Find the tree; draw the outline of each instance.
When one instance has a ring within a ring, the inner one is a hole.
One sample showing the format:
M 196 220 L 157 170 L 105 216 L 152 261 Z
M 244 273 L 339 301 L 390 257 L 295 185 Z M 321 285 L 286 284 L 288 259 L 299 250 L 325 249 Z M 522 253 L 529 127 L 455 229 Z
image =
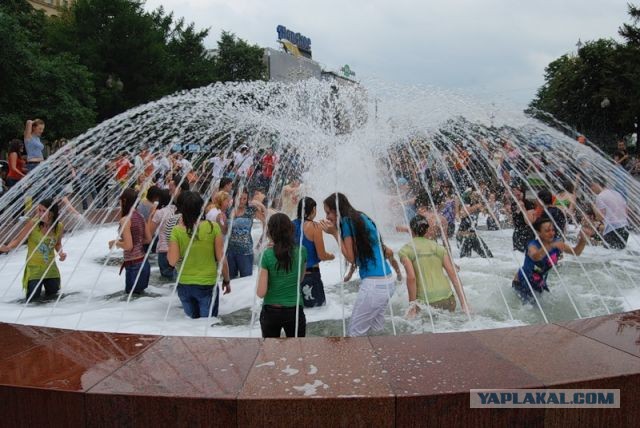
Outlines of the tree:
M 156 99 L 182 89 L 189 89 L 214 82 L 213 61 L 207 58 L 203 42 L 209 30 L 196 31 L 193 24 L 186 26 L 183 20 L 174 21 L 173 14 L 167 15 L 161 7 L 150 14 L 143 10 L 142 2 L 131 0 L 79 0 L 59 19 L 52 21 L 48 31 L 47 45 L 53 52 L 67 52 L 77 56 L 82 64 L 93 72 L 99 119 L 103 120 L 130 108 Z
M 74 136 L 82 132 L 95 123 L 95 115 L 93 111 L 95 103 L 92 93 L 91 75 L 85 67 L 79 65 L 76 59 L 68 55 L 50 55 L 43 51 L 39 38 L 45 25 L 45 16 L 40 12 L 34 12 L 25 2 L 13 1 L 0 7 L 0 133 L 1 143 L 5 144 L 12 138 L 21 137 L 25 121 L 37 117 L 42 118 L 47 124 L 46 139 Z
M 256 45 L 249 45 L 246 41 L 239 39 L 232 33 L 223 31 L 218 42 L 218 51 L 215 63 L 216 78 L 220 81 L 235 81 L 264 80 L 266 77 L 266 66 L 264 62 L 264 49 Z
M 640 28 L 637 26 L 640 21 L 640 8 L 637 7 L 631 4 L 628 4 L 628 12 L 634 24 L 629 24 L 625 23 L 619 30 L 619 34 L 631 45 L 640 46 Z
M 528 112 L 543 120 L 547 120 L 546 114 L 551 114 L 555 119 L 568 124 L 604 148 L 615 144 L 616 139 L 633 131 L 637 121 L 640 92 L 640 51 L 633 40 L 635 27 L 625 24 L 620 30 L 621 34 L 629 36 L 626 43 L 619 43 L 611 39 L 601 39 L 588 42 L 578 49 L 577 55 L 564 55 L 550 63 L 545 70 L 545 81 L 530 104 Z M 629 4 L 630 14 L 638 14 L 638 10 Z

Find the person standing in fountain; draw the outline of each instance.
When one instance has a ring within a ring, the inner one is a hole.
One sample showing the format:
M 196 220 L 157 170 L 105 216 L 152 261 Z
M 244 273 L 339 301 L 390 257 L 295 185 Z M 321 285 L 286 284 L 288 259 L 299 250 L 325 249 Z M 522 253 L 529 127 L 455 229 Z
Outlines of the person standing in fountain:
M 478 236 L 476 230 L 479 214 L 484 208 L 480 200 L 480 195 L 474 191 L 470 197 L 470 203 L 465 209 L 461 209 L 461 219 L 457 235 L 458 243 L 460 246 L 460 257 L 468 257 L 472 255 L 472 250 L 479 254 L 482 258 L 492 258 L 493 256 L 490 250 L 482 238 Z
M 287 337 L 296 337 L 296 311 L 298 315 L 297 337 L 306 337 L 306 320 L 303 308 L 303 299 L 299 285 L 304 275 L 304 268 L 306 264 L 307 254 L 307 248 L 298 246 L 294 239 L 294 226 L 287 215 L 280 213 L 275 213 L 268 221 L 267 234 L 272 243 L 264 252 L 261 258 L 261 266 L 258 281 L 257 296 L 264 299 L 262 310 L 260 316 L 260 321 L 263 338 L 279 338 L 283 328 Z
M 253 241 L 251 233 L 254 216 L 264 222 L 264 217 L 265 209 L 263 205 L 256 201 L 249 202 L 249 196 L 246 187 L 241 193 L 236 195 L 238 199 L 238 204 L 231 213 L 230 229 L 231 233 L 228 244 L 227 255 L 230 276 L 231 278 L 251 276 L 253 269 Z
M 124 255 L 124 260 L 120 273 L 124 268 L 125 272 L 125 292 L 129 293 L 133 290 L 133 294 L 140 294 L 147 288 L 150 274 L 150 266 L 149 261 L 145 257 L 144 245 L 151 243 L 151 235 L 143 217 L 135 208 L 138 195 L 134 189 L 126 188 L 120 197 L 120 204 L 121 208 L 120 217 L 120 239 L 109 241 L 109 248 L 122 248 Z
M 562 210 L 565 215 L 567 219 L 575 222 L 576 198 L 575 186 L 571 181 L 565 178 L 561 182 L 562 190 L 557 196 L 554 205 Z
M 372 331 L 381 331 L 384 326 L 384 314 L 389 301 L 394 292 L 394 281 L 391 268 L 385 259 L 381 245 L 381 238 L 376 226 L 368 216 L 352 207 L 346 196 L 340 193 L 335 193 L 324 199 L 324 207 L 326 218 L 321 223 L 324 232 L 333 236 L 340 246 L 343 254 L 348 262 L 357 264 L 362 281 L 352 313 L 348 331 L 348 336 L 363 336 Z
M 281 211 L 291 217 L 295 216 L 298 204 L 301 194 L 301 187 L 299 178 L 295 177 L 290 180 L 289 184 L 283 186 L 281 198 L 282 202 Z
M 231 195 L 225 191 L 218 191 L 211 199 L 211 201 L 205 209 L 207 220 L 218 223 L 224 236 L 228 232 L 227 218 L 227 211 L 230 207 L 232 203 Z
M 540 205 L 539 208 L 541 216 L 545 214 L 551 218 L 556 228 L 556 237 L 561 238 L 565 236 L 566 224 L 567 221 L 563 211 L 554 205 L 553 194 L 547 189 L 541 189 L 537 194 Z
M 529 242 L 536 237 L 530 224 L 535 220 L 535 205 L 525 198 L 526 188 L 521 183 L 515 183 L 512 186 L 512 192 L 515 200 L 510 203 L 510 208 L 514 230 L 512 238 L 513 249 L 521 252 L 525 252 Z
M 162 277 L 173 280 L 175 279 L 175 269 L 169 265 L 167 255 L 169 246 L 168 241 L 171 231 L 166 232 L 165 228 L 168 222 L 175 214 L 176 209 L 175 205 L 171 203 L 171 192 L 167 189 L 160 190 L 160 199 L 158 208 L 148 222 L 149 231 L 152 237 L 157 236 L 158 243 L 156 248 L 158 265 Z M 178 222 L 175 218 L 173 226 Z
M 596 196 L 595 202 L 593 209 L 597 220 L 602 220 L 604 223 L 604 232 L 603 239 L 609 248 L 618 249 L 622 249 L 626 248 L 629 232 L 627 228 L 628 224 L 627 212 L 628 208 L 627 203 L 622 195 L 618 192 L 607 187 L 606 180 L 597 176 L 590 184 L 590 188 Z
M 335 256 L 325 251 L 323 235 L 322 229 L 318 223 L 314 221 L 317 212 L 315 200 L 309 197 L 305 197 L 299 201 L 297 209 L 297 218 L 293 222 L 295 229 L 295 243 L 299 244 L 301 241 L 307 253 L 306 267 L 303 279 L 301 283 L 302 294 L 305 307 L 321 306 L 325 304 L 325 297 L 324 288 L 319 267 L 320 261 L 333 260 Z
M 218 265 L 222 262 L 222 288 L 225 295 L 231 291 L 227 264 L 224 258 L 223 237 L 219 225 L 208 220 L 200 221 L 204 202 L 198 193 L 190 191 L 180 192 L 177 202 L 178 211 L 182 214 L 180 223 L 172 229 L 169 245 L 168 258 L 169 264 L 175 267 L 180 260 L 181 266 L 176 268 L 179 273 L 177 291 L 185 313 L 188 317 L 195 318 L 217 316 L 219 304 L 219 293 L 215 291 L 215 300 L 212 307 L 213 296 L 217 281 Z
M 428 304 L 435 308 L 444 309 L 453 312 L 456 306 L 456 300 L 448 280 L 444 277 L 443 270 L 445 270 L 451 282 L 463 310 L 468 313 L 469 309 L 462 285 L 455 271 L 455 267 L 448 251 L 434 240 L 426 238 L 429 227 L 428 219 L 418 214 L 411 220 L 410 225 L 412 236 L 412 242 L 408 243 L 402 247 L 398 254 L 407 274 L 407 285 L 409 301 L 409 308 L 407 312 L 407 317 L 412 318 L 416 316 L 420 309 L 419 303 Z
M 29 220 L 25 223 L 16 237 L 9 244 L 0 246 L 0 253 L 5 253 L 17 248 L 26 238 L 27 242 L 27 261 L 23 278 L 23 286 L 26 293 L 26 298 L 31 301 L 40 299 L 43 286 L 47 297 L 56 296 L 60 288 L 60 273 L 55 262 L 55 252 L 58 253 L 59 260 L 63 262 L 67 255 L 62 249 L 62 239 L 64 228 L 63 224 L 58 220 L 59 206 L 50 199 L 44 199 L 37 207 L 37 217 Z
M 532 289 L 539 294 L 549 290 L 546 281 L 548 273 L 559 261 L 562 252 L 567 252 L 579 256 L 582 252 L 589 237 L 593 235 L 592 229 L 583 226 L 577 245 L 572 247 L 556 237 L 556 231 L 552 219 L 544 215 L 533 224 L 539 238 L 529 242 L 523 266 L 518 271 L 513 281 L 512 286 L 523 303 L 534 303 Z
M 24 143 L 17 139 L 15 139 L 10 142 L 8 153 L 8 161 L 9 169 L 6 182 L 8 188 L 12 187 L 21 179 L 26 176 L 26 168 L 24 158 Z
M 33 120 L 27 120 L 26 123 L 24 133 L 24 140 L 27 157 L 26 168 L 29 173 L 44 161 L 44 156 L 43 154 L 44 146 L 41 141 L 41 137 L 44 131 L 45 125 L 41 119 L 37 119 Z

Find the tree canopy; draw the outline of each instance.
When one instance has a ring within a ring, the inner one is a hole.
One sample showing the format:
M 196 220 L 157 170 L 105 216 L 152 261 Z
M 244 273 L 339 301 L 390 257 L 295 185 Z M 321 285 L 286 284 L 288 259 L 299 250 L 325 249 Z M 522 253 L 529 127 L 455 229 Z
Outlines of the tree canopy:
M 619 138 L 636 131 L 636 126 L 640 112 L 640 29 L 638 25 L 640 18 L 640 9 L 628 4 L 628 10 L 632 22 L 621 26 L 619 33 L 624 39 L 623 43 L 610 39 L 601 39 L 587 42 L 579 46 L 576 54 L 566 54 L 550 63 L 545 70 L 545 82 L 530 105 L 529 112 L 543 120 L 550 121 L 542 112 L 551 114 L 554 118 L 571 126 L 603 148 L 611 147 Z
M 223 31 L 218 46 L 218 56 L 209 54 L 203 44 L 210 30 L 200 30 L 160 8 L 150 12 L 144 11 L 143 0 L 77 0 L 58 17 L 47 18 L 42 12 L 34 10 L 25 0 L 1 0 L 0 5 L 0 131 L 1 144 L 21 135 L 25 120 L 40 116 L 47 124 L 46 138 L 51 140 L 60 137 L 73 137 L 99 122 L 133 107 L 181 90 L 195 88 L 219 81 L 265 79 L 262 49 L 237 38 L 231 33 Z

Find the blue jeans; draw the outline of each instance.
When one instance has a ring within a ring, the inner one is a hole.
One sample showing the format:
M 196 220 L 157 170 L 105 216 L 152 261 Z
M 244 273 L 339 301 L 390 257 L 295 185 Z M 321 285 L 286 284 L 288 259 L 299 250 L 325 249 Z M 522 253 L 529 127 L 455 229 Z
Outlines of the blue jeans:
M 215 293 L 215 301 L 211 312 L 211 316 L 218 316 L 219 296 L 219 292 L 215 292 L 214 293 L 215 286 L 208 286 L 192 285 L 178 284 L 177 290 L 179 298 L 182 304 L 185 314 L 192 318 L 208 317 L 211 306 L 213 295 Z
M 150 265 L 147 259 L 143 263 L 141 262 L 133 265 L 125 266 L 125 292 L 130 293 L 132 288 L 134 289 L 134 293 L 142 293 L 148 286 L 150 274 Z M 138 272 L 140 272 L 139 278 L 138 276 Z M 137 276 L 138 278 L 136 283 Z
M 168 279 L 175 280 L 176 278 L 176 273 L 175 268 L 169 265 L 167 258 L 167 252 L 158 252 L 157 255 L 158 265 L 160 270 L 161 276 Z
M 26 165 L 25 165 L 27 172 L 27 174 L 30 173 L 39 166 L 40 166 L 40 162 L 26 162 Z
M 253 268 L 253 253 L 249 254 L 239 254 L 232 251 L 228 251 L 227 256 L 230 278 L 242 277 L 251 276 Z
M 31 296 L 31 301 L 36 301 L 40 299 L 43 286 L 45 290 L 45 296 L 49 297 L 53 296 L 57 294 L 60 288 L 60 278 L 49 278 L 40 280 L 40 279 L 29 280 L 27 284 L 26 298 L 29 299 Z

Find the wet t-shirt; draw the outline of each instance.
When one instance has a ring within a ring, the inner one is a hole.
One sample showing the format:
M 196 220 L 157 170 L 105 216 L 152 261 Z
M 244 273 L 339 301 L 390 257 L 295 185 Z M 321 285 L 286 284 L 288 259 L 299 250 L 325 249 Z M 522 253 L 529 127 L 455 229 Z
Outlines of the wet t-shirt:
M 359 270 L 359 274 L 362 279 L 369 277 L 384 277 L 391 274 L 391 269 L 388 263 L 384 258 L 379 235 L 376 227 L 370 219 L 365 214 L 360 214 L 365 224 L 366 231 L 369 239 L 372 245 L 373 257 L 362 264 L 357 255 L 355 260 Z M 350 237 L 355 240 L 355 229 L 350 218 L 344 217 L 341 220 L 341 233 L 342 239 Z
M 257 211 L 255 207 L 248 206 L 242 216 L 236 217 L 230 222 L 231 226 L 230 236 L 228 246 L 228 251 L 233 253 L 245 255 L 252 254 L 253 250 L 253 242 L 251 232 L 254 217 Z
M 542 246 L 538 240 L 533 240 L 528 243 L 523 267 L 518 271 L 518 279 L 522 286 L 528 287 L 528 283 L 536 291 L 548 290 L 546 280 L 548 273 L 558 262 L 561 251 L 556 248 L 552 248 L 540 261 L 535 261 L 528 255 L 528 247 L 533 246 L 539 250 Z

